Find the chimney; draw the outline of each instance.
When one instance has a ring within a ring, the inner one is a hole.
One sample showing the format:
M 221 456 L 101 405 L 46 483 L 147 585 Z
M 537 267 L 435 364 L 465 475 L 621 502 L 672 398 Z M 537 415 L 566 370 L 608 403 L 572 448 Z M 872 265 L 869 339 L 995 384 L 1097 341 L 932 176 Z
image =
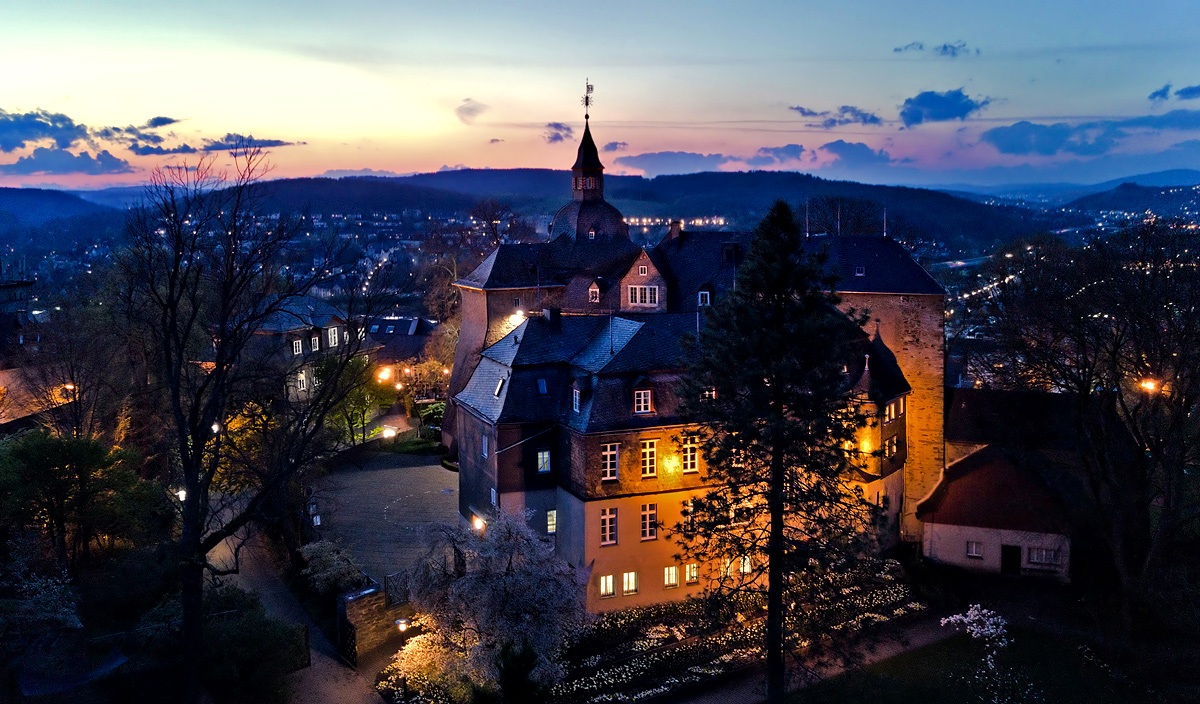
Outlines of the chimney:
M 669 226 L 668 239 L 675 239 L 682 242 L 682 226 L 683 224 L 681 220 L 671 220 Z
M 552 331 L 557 331 L 561 329 L 561 309 L 556 307 L 552 308 L 547 308 L 543 310 L 543 316 L 550 326 Z

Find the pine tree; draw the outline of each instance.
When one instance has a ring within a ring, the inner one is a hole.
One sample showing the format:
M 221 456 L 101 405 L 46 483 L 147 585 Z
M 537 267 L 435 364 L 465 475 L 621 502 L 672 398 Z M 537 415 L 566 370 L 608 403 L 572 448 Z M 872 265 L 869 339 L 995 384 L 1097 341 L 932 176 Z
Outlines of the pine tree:
M 746 258 L 738 272 L 735 289 L 713 307 L 690 353 L 688 375 L 682 387 L 684 413 L 697 429 L 685 433 L 683 441 L 698 443 L 707 463 L 710 491 L 695 500 L 674 534 L 686 560 L 708 565 L 709 596 L 767 598 L 766 646 L 768 673 L 768 701 L 781 702 L 785 691 L 785 651 L 799 643 L 815 643 L 829 627 L 811 606 L 811 593 L 863 551 L 870 520 L 870 508 L 845 480 L 848 461 L 853 461 L 855 433 L 864 420 L 851 403 L 849 370 L 863 358 L 866 341 L 861 320 L 838 311 L 833 279 L 822 270 L 823 259 L 806 250 L 807 240 L 787 205 L 778 201 L 758 227 Z

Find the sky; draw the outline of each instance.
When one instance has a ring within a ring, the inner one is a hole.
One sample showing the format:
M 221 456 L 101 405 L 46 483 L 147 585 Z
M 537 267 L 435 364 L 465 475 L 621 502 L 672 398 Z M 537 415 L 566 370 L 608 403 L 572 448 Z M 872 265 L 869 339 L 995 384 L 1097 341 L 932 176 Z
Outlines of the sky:
M 407 174 L 458 168 L 570 167 L 582 128 L 584 82 L 596 86 L 590 123 L 608 173 L 637 175 L 762 169 L 803 171 L 830 178 L 913 185 L 1092 182 L 1172 168 L 1200 168 L 1200 3 L 1190 0 L 1009 0 L 1005 2 L 845 0 L 841 2 L 664 0 L 590 2 L 326 0 L 42 0 L 6 3 L 0 25 L 0 186 L 95 188 L 146 183 L 155 169 L 210 159 L 227 164 L 229 145 L 250 140 L 269 150 L 273 177 Z

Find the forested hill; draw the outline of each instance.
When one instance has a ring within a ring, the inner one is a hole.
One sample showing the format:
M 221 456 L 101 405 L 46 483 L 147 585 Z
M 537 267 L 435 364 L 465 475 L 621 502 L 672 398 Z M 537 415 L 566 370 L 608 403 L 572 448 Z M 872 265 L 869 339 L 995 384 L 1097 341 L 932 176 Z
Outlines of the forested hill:
M 1110 211 L 1119 211 L 1131 213 L 1151 212 L 1159 216 L 1168 217 L 1180 215 L 1189 215 L 1194 218 L 1200 210 L 1200 186 L 1147 187 L 1129 183 L 1124 183 L 1111 190 L 1086 196 L 1070 202 L 1067 207 L 1089 212 Z
M 10 224 L 31 225 L 39 225 L 49 220 L 101 212 L 109 209 L 100 205 L 86 201 L 76 196 L 66 192 L 55 190 L 27 188 L 0 188 L 0 216 Z

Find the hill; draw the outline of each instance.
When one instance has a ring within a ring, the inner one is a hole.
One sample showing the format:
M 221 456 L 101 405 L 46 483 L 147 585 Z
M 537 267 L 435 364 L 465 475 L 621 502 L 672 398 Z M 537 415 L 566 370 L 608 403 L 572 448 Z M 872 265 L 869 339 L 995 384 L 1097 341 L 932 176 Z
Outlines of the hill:
M 396 179 L 358 178 L 331 179 L 325 178 L 304 178 L 269 181 L 261 184 L 265 210 L 286 213 L 302 213 L 308 211 L 322 213 L 396 212 L 408 209 L 416 209 L 426 213 L 451 214 L 469 210 L 478 199 L 468 194 L 400 182 Z
M 1123 183 L 1111 190 L 1082 197 L 1068 203 L 1067 207 L 1085 211 L 1119 211 L 1131 213 L 1150 212 L 1160 216 L 1168 217 L 1180 215 L 1189 215 L 1194 218 L 1200 210 L 1200 186 L 1147 187 L 1131 183 Z
M 52 219 L 97 213 L 108 209 L 97 204 L 88 202 L 72 194 L 58 190 L 13 188 L 0 188 L 0 214 L 8 214 L 8 223 L 23 225 L 38 225 Z

